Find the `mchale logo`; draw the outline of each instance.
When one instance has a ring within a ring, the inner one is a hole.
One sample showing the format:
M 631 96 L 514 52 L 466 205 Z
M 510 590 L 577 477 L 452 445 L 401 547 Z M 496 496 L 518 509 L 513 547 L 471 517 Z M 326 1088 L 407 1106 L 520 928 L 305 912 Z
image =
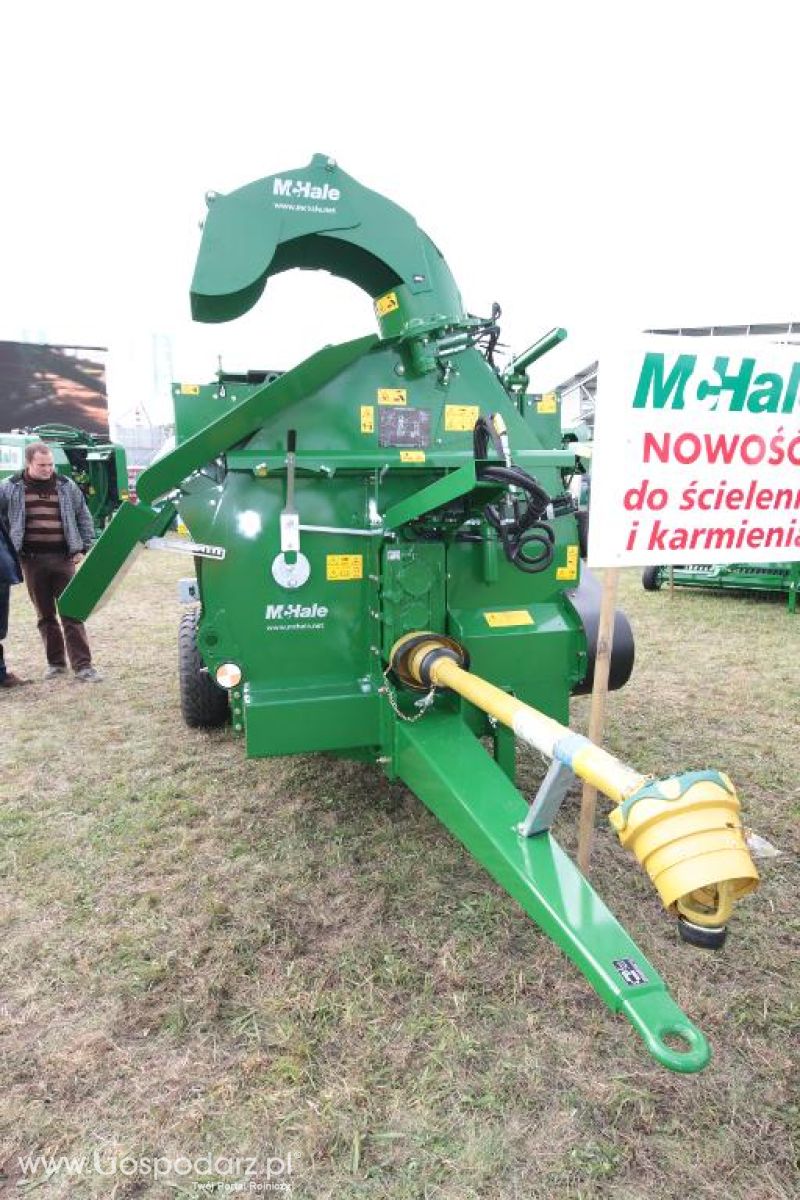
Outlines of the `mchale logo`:
M 736 363 L 727 355 L 716 355 L 712 370 L 716 378 L 708 378 L 695 372 L 698 356 L 693 354 L 669 356 L 659 352 L 647 352 L 644 358 L 632 406 L 635 410 L 644 408 L 682 410 L 693 406 L 709 412 L 790 414 L 795 411 L 800 385 L 800 362 L 794 362 L 788 376 L 767 370 L 756 375 L 757 359 L 746 356 Z
M 327 606 L 315 604 L 308 606 L 297 604 L 288 604 L 267 605 L 265 615 L 268 620 L 325 619 L 330 611 Z
M 333 187 L 326 183 L 321 186 L 315 185 L 308 181 L 285 179 L 276 176 L 273 181 L 273 195 L 278 196 L 317 200 L 328 200 L 334 202 L 339 200 L 341 195 L 340 189 Z

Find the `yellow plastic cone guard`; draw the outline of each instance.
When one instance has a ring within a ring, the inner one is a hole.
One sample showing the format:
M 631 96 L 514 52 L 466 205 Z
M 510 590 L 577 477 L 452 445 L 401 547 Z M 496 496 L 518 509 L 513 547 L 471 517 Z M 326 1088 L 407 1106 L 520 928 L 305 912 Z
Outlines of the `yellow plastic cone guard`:
M 724 924 L 735 901 L 756 888 L 758 875 L 746 845 L 740 817 L 740 804 L 730 780 L 721 775 L 714 778 L 698 778 L 684 789 L 680 776 L 648 787 L 648 794 L 629 806 L 618 806 L 608 816 L 623 846 L 631 850 L 646 869 L 667 908 L 676 907 L 691 920 L 703 924 Z

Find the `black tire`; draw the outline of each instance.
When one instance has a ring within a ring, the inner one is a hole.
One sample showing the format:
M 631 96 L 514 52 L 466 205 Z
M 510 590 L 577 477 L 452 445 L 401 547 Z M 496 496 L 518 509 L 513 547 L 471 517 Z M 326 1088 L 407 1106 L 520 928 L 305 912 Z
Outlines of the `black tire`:
M 725 942 L 727 934 L 727 926 L 715 927 L 708 927 L 700 926 L 680 917 L 678 921 L 678 927 L 680 938 L 687 944 L 704 949 L 713 950 L 721 949 Z
M 579 553 L 581 559 L 585 560 L 588 552 L 588 534 L 589 514 L 587 509 L 578 509 L 575 514 L 578 533 Z
M 656 591 L 660 590 L 662 583 L 660 574 L 661 568 L 658 566 L 648 566 L 643 570 L 642 577 L 642 585 L 645 591 Z
M 209 676 L 197 648 L 196 637 L 200 614 L 199 609 L 190 609 L 181 618 L 179 629 L 179 675 L 181 710 L 184 721 L 191 728 L 218 728 L 227 721 L 229 713 L 228 693 Z

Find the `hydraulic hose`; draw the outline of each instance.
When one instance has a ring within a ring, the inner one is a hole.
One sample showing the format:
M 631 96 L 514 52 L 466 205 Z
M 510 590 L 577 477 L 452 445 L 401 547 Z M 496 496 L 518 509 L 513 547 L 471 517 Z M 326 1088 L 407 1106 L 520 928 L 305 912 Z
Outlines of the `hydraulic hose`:
M 503 504 L 487 504 L 484 509 L 484 518 L 497 532 L 507 560 L 524 572 L 537 573 L 547 568 L 553 560 L 555 538 L 552 527 L 541 519 L 551 506 L 551 498 L 535 479 L 520 467 L 511 464 L 505 424 L 499 414 L 492 414 L 488 421 L 481 416 L 476 422 L 473 433 L 473 445 L 475 457 L 478 461 L 477 476 L 480 480 L 497 482 L 507 490 L 507 497 Z M 491 442 L 505 463 L 484 463 Z M 512 490 L 524 494 L 524 501 L 513 496 Z

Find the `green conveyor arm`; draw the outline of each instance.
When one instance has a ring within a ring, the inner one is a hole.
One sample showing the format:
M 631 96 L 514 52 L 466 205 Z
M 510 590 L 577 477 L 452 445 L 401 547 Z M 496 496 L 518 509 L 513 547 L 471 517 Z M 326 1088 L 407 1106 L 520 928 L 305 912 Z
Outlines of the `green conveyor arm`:
M 59 598 L 58 607 L 61 615 L 78 620 L 86 620 L 122 570 L 134 549 L 149 538 L 162 536 L 173 522 L 177 512 L 175 506 L 168 502 L 156 510 L 145 504 L 125 501 L 117 510 L 109 524 L 93 547 L 67 587 Z
M 516 830 L 529 810 L 526 801 L 456 713 L 432 712 L 414 724 L 397 722 L 397 769 L 402 779 L 556 944 L 568 955 L 609 1008 L 624 1015 L 643 1039 L 651 1056 L 671 1070 L 687 1073 L 701 1070 L 710 1059 L 708 1042 L 673 1000 L 661 977 L 548 832 L 524 838 Z M 678 1039 L 685 1049 L 668 1045 L 667 1038 Z
M 60 598 L 59 609 L 63 615 L 83 620 L 91 613 L 136 546 L 151 537 L 160 536 L 169 526 L 177 511 L 172 504 L 158 503 L 167 495 L 177 490 L 192 474 L 260 429 L 268 412 L 288 403 L 302 400 L 330 382 L 346 368 L 368 353 L 379 341 L 373 334 L 341 345 L 326 347 L 274 381 L 257 390 L 245 400 L 158 460 L 139 476 L 137 484 L 138 505 L 126 501 L 119 509 Z

